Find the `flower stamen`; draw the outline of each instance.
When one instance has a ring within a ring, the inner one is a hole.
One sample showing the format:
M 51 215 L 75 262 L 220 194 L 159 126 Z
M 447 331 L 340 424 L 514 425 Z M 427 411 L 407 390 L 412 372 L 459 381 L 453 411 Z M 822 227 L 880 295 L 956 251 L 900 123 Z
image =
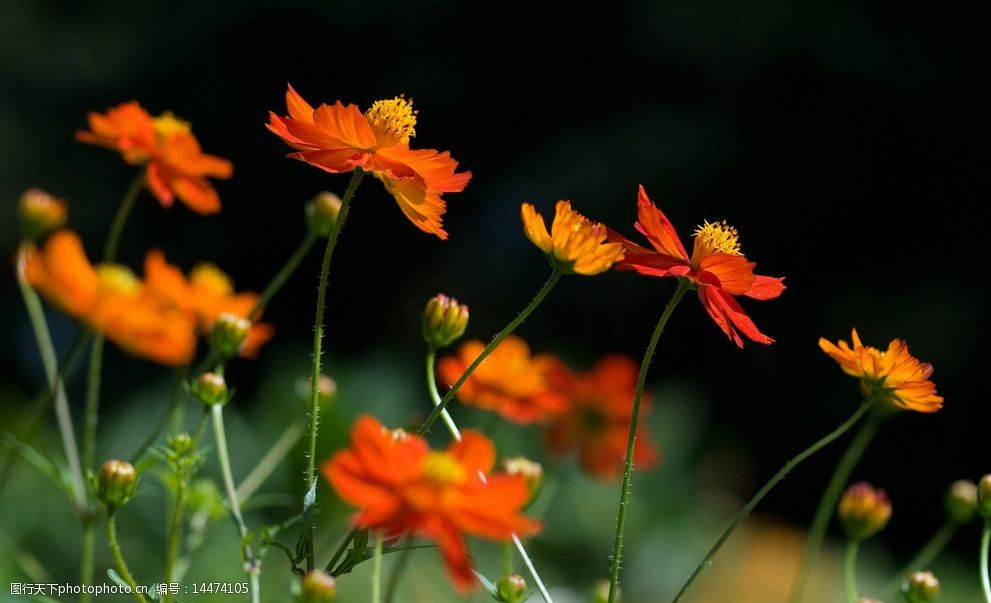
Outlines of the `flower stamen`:
M 415 128 L 417 111 L 413 109 L 412 100 L 401 95 L 392 99 L 375 101 L 371 107 L 366 111 L 365 116 L 375 133 L 380 145 L 384 143 L 390 146 L 397 144 L 406 144 L 416 135 Z
M 712 223 L 706 221 L 697 228 L 694 234 L 696 241 L 702 245 L 710 253 L 720 253 L 738 256 L 742 255 L 737 229 L 724 220 Z

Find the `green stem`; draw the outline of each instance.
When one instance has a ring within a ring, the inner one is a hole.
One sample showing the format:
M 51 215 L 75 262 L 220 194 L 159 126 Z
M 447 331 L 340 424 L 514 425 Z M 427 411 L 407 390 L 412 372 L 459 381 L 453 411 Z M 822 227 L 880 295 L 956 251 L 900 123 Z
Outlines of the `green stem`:
M 445 409 L 457 392 L 476 369 L 499 344 L 532 314 L 559 280 L 563 273 L 554 269 L 539 291 L 526 307 L 507 325 L 492 340 L 483 350 L 477 358 L 473 361 L 445 395 L 417 431 L 417 435 L 423 435 L 428 432 L 432 425 Z
M 959 524 L 949 519 L 943 525 L 922 548 L 910 562 L 887 583 L 882 592 L 884 600 L 891 600 L 897 597 L 902 584 L 912 572 L 926 570 L 931 564 L 948 545 L 958 529 Z
M 400 578 L 408 562 L 413 549 L 409 544 L 409 540 L 407 538 L 407 545 L 400 552 L 398 558 L 394 564 L 386 586 L 384 597 L 384 603 L 391 603 L 397 590 Z
M 619 577 L 622 558 L 622 549 L 628 503 L 633 467 L 633 458 L 640 406 L 648 369 L 661 335 L 675 308 L 690 287 L 688 280 L 679 280 L 678 287 L 667 304 L 655 327 L 641 363 L 633 399 L 624 469 L 614 542 L 608 599 L 608 603 L 615 603 L 618 596 Z
M 313 344 L 309 417 L 309 444 L 307 452 L 306 486 L 307 493 L 304 499 L 304 512 L 316 502 L 316 453 L 319 416 L 320 382 L 326 294 L 330 264 L 342 227 L 346 220 L 350 204 L 365 172 L 360 168 L 356 168 L 343 198 L 339 213 L 327 242 L 322 263 L 318 288 Z M 314 564 L 313 542 L 315 534 L 315 523 L 307 520 L 302 527 L 304 536 L 307 570 L 313 570 Z
M 131 588 L 133 596 L 141 603 L 148 603 L 146 598 L 138 590 L 137 584 L 129 570 L 122 553 L 117 539 L 115 514 L 112 509 L 108 514 L 106 525 L 108 543 L 111 549 L 119 575 Z
M 985 603 L 991 603 L 991 579 L 989 579 L 989 544 L 991 544 L 991 519 L 986 519 L 982 533 L 979 559 L 980 567 L 980 576 Z
M 850 540 L 846 546 L 844 558 L 844 587 L 847 603 L 857 603 L 859 597 L 856 582 L 856 562 L 859 549 L 859 540 Z
M 183 519 L 188 498 L 188 487 L 189 481 L 192 476 L 192 472 L 182 472 L 177 475 L 176 499 L 169 527 L 166 552 L 165 573 L 165 584 L 172 583 L 176 564 L 179 557 L 183 530 Z M 200 439 L 210 418 L 210 412 L 204 409 L 193 436 L 192 435 L 190 450 L 196 455 Z M 171 599 L 171 594 L 167 593 L 163 599 L 163 603 L 168 603 Z M 191 471 L 195 473 L 195 468 Z
M 252 318 L 264 308 L 285 283 L 309 252 L 318 239 L 318 235 L 309 231 L 297 248 L 276 274 L 272 278 L 260 294 L 256 302 L 247 315 Z
M 679 601 L 704 568 L 710 565 L 713 558 L 736 528 L 752 511 L 761 500 L 783 479 L 799 464 L 847 432 L 873 405 L 873 400 L 868 400 L 862 404 L 854 414 L 837 428 L 791 459 L 749 500 L 722 534 L 700 563 L 696 567 L 689 579 L 674 598 L 673 603 Z
M 141 173 L 132 180 L 124 195 L 117 210 L 106 240 L 103 256 L 103 262 L 111 262 L 115 261 L 120 240 L 126 223 L 136 201 L 145 183 L 145 175 Z
M 847 483 L 853 470 L 856 466 L 876 433 L 884 414 L 880 412 L 875 412 L 869 415 L 842 456 L 833 473 L 816 510 L 810 530 L 798 573 L 788 603 L 800 603 L 812 568 L 822 546 L 831 516 L 835 509 L 844 487 Z
M 237 527 L 245 571 L 250 579 L 250 594 L 252 603 L 259 603 L 260 598 L 258 577 L 259 571 L 258 561 L 254 557 L 248 539 L 248 532 L 241 513 L 241 509 L 234 483 L 230 462 L 223 419 L 223 405 L 214 403 L 211 407 L 215 440 L 215 444 L 217 448 L 218 458 L 232 516 Z
M 379 532 L 374 535 L 374 548 L 372 574 L 372 592 L 371 599 L 372 603 L 382 603 L 381 583 L 383 548 L 384 532 Z
M 82 464 L 88 470 L 92 470 L 95 462 L 95 446 L 98 417 L 103 350 L 105 339 L 104 334 L 97 333 L 91 345 L 90 364 L 88 374 L 82 450 Z
M 502 557 L 502 576 L 510 576 L 513 572 L 512 548 L 511 543 L 507 542 L 503 544 Z
M 304 429 L 300 423 L 294 423 L 289 425 L 277 441 L 236 489 L 239 499 L 248 500 L 274 471 L 303 435 Z
M 136 465 L 142 460 L 161 434 L 176 418 L 185 398 L 185 391 L 183 386 L 189 374 L 189 365 L 177 368 L 175 372 L 168 406 L 154 428 L 131 456 L 131 465 Z M 183 420 L 179 419 L 174 421 L 181 424 Z
M 442 400 L 438 392 L 435 372 L 436 350 L 433 346 L 429 346 L 426 358 L 426 376 L 428 387 L 428 391 L 435 408 L 442 406 Z M 443 409 L 440 414 L 442 420 L 447 428 L 453 439 L 460 442 L 461 436 L 460 431 L 447 410 Z
M 95 563 L 94 559 L 95 543 L 95 525 L 96 518 L 92 518 L 89 522 L 84 522 L 82 528 L 80 558 L 80 584 L 85 585 L 93 584 L 93 579 Z M 80 595 L 80 603 L 85 603 L 91 600 L 92 596 L 91 594 L 84 592 Z

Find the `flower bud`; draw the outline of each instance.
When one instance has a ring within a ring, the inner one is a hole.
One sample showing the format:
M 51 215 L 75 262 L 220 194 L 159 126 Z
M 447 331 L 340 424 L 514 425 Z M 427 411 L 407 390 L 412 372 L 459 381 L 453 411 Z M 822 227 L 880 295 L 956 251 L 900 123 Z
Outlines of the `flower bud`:
M 524 508 L 532 504 L 539 494 L 542 489 L 543 483 L 543 470 L 540 464 L 527 458 L 521 456 L 503 459 L 502 468 L 507 474 L 520 476 L 525 479 L 529 493 L 529 497 Z
M 977 487 L 971 480 L 959 480 L 953 484 L 948 492 L 946 502 L 947 513 L 951 520 L 960 524 L 964 524 L 968 523 L 974 519 L 977 508 Z
M 182 432 L 177 434 L 167 436 L 167 444 L 170 450 L 177 456 L 185 455 L 192 447 L 192 438 L 187 432 Z
M 463 335 L 466 329 L 469 318 L 469 310 L 467 306 L 459 303 L 454 299 L 442 294 L 438 294 L 428 301 L 423 316 L 423 337 L 428 344 L 436 348 L 443 348 L 453 343 Z
M 236 356 L 242 348 L 251 328 L 251 322 L 239 316 L 226 312 L 219 315 L 213 325 L 210 340 L 211 345 L 218 354 L 225 358 Z
M 209 372 L 201 374 L 190 386 L 190 391 L 196 399 L 205 405 L 210 406 L 217 404 L 226 404 L 229 400 L 229 391 L 225 380 L 223 376 L 216 373 Z
M 937 578 L 929 571 L 913 573 L 909 578 L 903 589 L 903 593 L 908 603 L 934 603 L 936 600 L 940 591 L 940 584 Z
M 329 603 L 334 600 L 336 593 L 336 584 L 335 579 L 323 570 L 316 569 L 308 572 L 303 578 L 301 584 L 300 603 Z
M 980 479 L 977 486 L 977 511 L 984 519 L 991 519 L 991 474 L 987 474 Z
M 307 226 L 311 232 L 321 237 L 328 237 L 331 233 L 338 218 L 342 203 L 341 199 L 334 193 L 325 191 L 320 193 L 306 205 L 306 216 Z
M 122 460 L 108 460 L 102 465 L 97 482 L 97 496 L 106 506 L 112 510 L 124 505 L 132 498 L 135 493 L 137 484 L 135 468 L 129 463 Z
M 884 490 L 874 488 L 865 482 L 860 482 L 850 486 L 844 493 L 839 504 L 838 512 L 840 521 L 849 539 L 860 541 L 869 538 L 884 528 L 890 518 L 892 511 L 891 505 Z
M 610 581 L 603 579 L 596 582 L 591 591 L 590 603 L 607 603 L 608 601 Z M 617 603 L 621 601 L 621 591 L 618 585 L 615 599 Z
M 498 600 L 507 603 L 522 603 L 525 597 L 527 585 L 525 579 L 519 575 L 509 575 L 501 578 L 497 585 Z
M 64 225 L 67 219 L 67 203 L 38 188 L 31 188 L 22 193 L 19 202 L 19 214 L 21 225 L 21 232 L 24 239 L 35 241 L 40 239 L 50 232 Z

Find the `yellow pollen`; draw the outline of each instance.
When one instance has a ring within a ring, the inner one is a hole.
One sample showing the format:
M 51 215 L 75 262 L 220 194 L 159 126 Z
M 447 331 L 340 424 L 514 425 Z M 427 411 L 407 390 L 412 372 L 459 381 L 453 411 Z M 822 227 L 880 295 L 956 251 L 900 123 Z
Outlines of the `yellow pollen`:
M 447 453 L 430 451 L 424 456 L 421 462 L 421 470 L 423 475 L 428 479 L 439 484 L 451 483 L 455 483 L 463 481 L 465 477 L 465 469 L 454 457 Z
M 191 123 L 178 118 L 170 112 L 165 112 L 153 120 L 153 126 L 156 134 L 160 137 L 165 138 L 175 133 L 187 133 L 191 132 Z
M 697 228 L 694 234 L 697 240 L 704 246 L 712 252 L 733 255 L 742 255 L 737 231 L 735 227 L 728 225 L 725 220 L 713 223 L 705 221 L 703 225 Z
M 395 144 L 408 143 L 411 138 L 415 137 L 415 128 L 417 111 L 413 109 L 412 100 L 401 95 L 388 100 L 379 100 L 374 102 L 370 109 L 366 111 L 365 116 L 379 139 L 385 139 Z
M 128 267 L 117 264 L 101 264 L 96 267 L 96 270 L 100 284 L 106 291 L 117 293 L 133 294 L 138 292 L 140 288 L 140 282 L 134 274 Z

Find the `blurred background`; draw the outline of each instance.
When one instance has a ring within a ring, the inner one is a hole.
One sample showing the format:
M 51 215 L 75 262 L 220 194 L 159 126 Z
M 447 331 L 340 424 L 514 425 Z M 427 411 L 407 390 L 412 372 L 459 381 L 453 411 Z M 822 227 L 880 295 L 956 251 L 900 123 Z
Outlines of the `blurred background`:
M 988 3 L 797 2 L 782 0 L 605 3 L 579 10 L 541 3 L 373 2 L 67 2 L 4 0 L 0 15 L 0 248 L 12 259 L 17 243 L 15 208 L 20 191 L 35 185 L 70 200 L 70 222 L 95 256 L 133 170 L 112 153 L 73 141 L 87 114 L 133 99 L 155 114 L 168 110 L 191 122 L 204 150 L 234 161 L 234 179 L 216 184 L 225 210 L 205 219 L 179 205 L 166 212 L 148 194 L 139 199 L 119 255 L 137 270 L 149 247 L 160 247 L 183 268 L 208 259 L 232 274 L 239 289 L 260 290 L 303 237 L 303 202 L 324 188 L 341 194 L 348 181 L 283 157 L 289 149 L 263 127 L 270 109 L 282 114 L 287 81 L 311 102 L 370 102 L 405 92 L 419 110 L 415 147 L 449 150 L 474 177 L 464 193 L 447 195 L 446 243 L 412 228 L 377 181 L 362 185 L 334 259 L 329 294 L 329 366 L 341 389 L 320 434 L 323 456 L 345 443 L 352 418 L 370 411 L 392 425 L 412 424 L 425 414 L 419 315 L 427 298 L 441 290 L 471 305 L 469 336 L 488 339 L 525 305 L 550 270 L 522 232 L 518 204 L 526 199 L 548 216 L 558 198 L 633 238 L 636 186 L 642 183 L 686 239 L 701 220 L 726 219 L 739 229 L 743 250 L 763 274 L 787 276 L 788 289 L 778 301 L 741 303 L 775 345 L 732 346 L 692 298 L 680 306 L 663 338 L 648 380 L 655 402 L 649 425 L 666 458 L 659 470 L 635 475 L 624 584 L 627 601 L 668 601 L 735 511 L 786 459 L 851 415 L 859 400 L 857 386 L 817 349 L 817 338 L 847 338 L 852 325 L 874 346 L 904 337 L 917 357 L 932 362 L 945 409 L 933 416 L 904 413 L 886 424 L 853 477 L 887 488 L 896 509 L 890 527 L 864 551 L 862 592 L 883 583 L 943 523 L 942 495 L 952 481 L 989 472 L 980 348 L 986 340 L 983 227 L 971 208 L 987 199 L 987 61 L 981 59 L 990 9 Z M 234 363 L 228 375 L 239 394 L 228 410 L 235 475 L 244 475 L 285 428 L 305 415 L 294 385 L 307 371 L 319 253 L 314 251 L 266 311 L 279 332 L 257 361 Z M 639 357 L 674 282 L 609 272 L 596 278 L 566 277 L 520 332 L 537 351 L 553 352 L 582 369 L 610 351 Z M 699 582 L 693 601 L 782 601 L 819 494 L 843 447 L 838 444 L 808 462 L 779 487 Z M 567 462 L 551 466 L 556 486 L 538 508 L 547 513 L 546 533 L 532 544 L 536 561 L 560 601 L 585 601 L 591 583 L 607 574 L 618 487 L 591 480 Z M 60 491 L 22 463 L 0 498 L 0 582 L 75 581 L 79 527 Z M 98 459 L 128 455 L 167 403 L 171 372 L 107 348 Z M 0 279 L 0 425 L 12 425 L 44 383 L 37 353 L 9 261 Z M 167 514 L 161 483 L 150 477 L 119 519 L 126 552 L 140 581 L 152 582 L 160 568 Z M 978 530 L 964 527 L 935 568 L 944 580 L 944 601 L 976 602 Z M 239 580 L 234 528 L 221 516 L 194 557 L 188 580 Z M 254 527 L 295 514 L 302 488 L 302 454 L 294 452 L 264 488 L 281 494 L 247 516 Z M 433 552 L 417 552 L 399 601 L 439 601 L 454 597 Z M 336 548 L 348 510 L 321 482 L 323 556 Z M 501 452 L 542 457 L 539 431 L 500 425 L 495 434 Z M 287 601 L 289 567 L 279 550 L 268 551 L 262 579 L 268 601 Z M 808 600 L 840 601 L 840 589 L 828 554 Z M 340 581 L 345 600 L 365 600 L 367 566 Z M 476 541 L 479 569 L 497 578 L 499 547 Z M 74 335 L 73 323 L 52 310 L 48 319 L 62 348 Z M 53 420 L 33 441 L 41 450 L 60 451 Z M 68 392 L 78 418 L 83 378 L 76 374 Z M 463 424 L 482 424 L 485 416 L 456 407 Z M 218 476 L 212 452 L 201 474 Z M 98 548 L 100 568 L 110 561 L 106 548 Z

